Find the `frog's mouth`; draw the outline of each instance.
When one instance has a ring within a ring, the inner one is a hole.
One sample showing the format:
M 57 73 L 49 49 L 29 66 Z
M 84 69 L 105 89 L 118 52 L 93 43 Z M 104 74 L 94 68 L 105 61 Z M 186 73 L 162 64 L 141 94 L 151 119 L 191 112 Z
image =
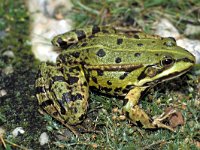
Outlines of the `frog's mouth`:
M 148 82 L 144 84 L 146 85 L 143 86 L 148 86 L 149 87 L 159 83 L 174 79 L 175 78 L 176 78 L 184 74 L 194 66 L 192 66 L 180 72 L 178 72 L 178 71 L 167 75 L 160 78 L 152 82 Z

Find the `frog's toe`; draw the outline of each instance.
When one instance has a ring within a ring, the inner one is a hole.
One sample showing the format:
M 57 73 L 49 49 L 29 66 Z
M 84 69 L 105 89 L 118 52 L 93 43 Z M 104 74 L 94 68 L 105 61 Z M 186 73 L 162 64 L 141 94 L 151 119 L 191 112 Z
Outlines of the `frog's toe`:
M 169 117 L 173 114 L 176 113 L 176 110 L 172 110 L 167 113 L 164 113 L 157 117 L 158 118 L 153 119 L 152 125 L 153 124 L 155 126 L 157 126 L 159 128 L 164 128 L 174 132 L 176 131 L 171 127 L 162 123 L 162 121 Z

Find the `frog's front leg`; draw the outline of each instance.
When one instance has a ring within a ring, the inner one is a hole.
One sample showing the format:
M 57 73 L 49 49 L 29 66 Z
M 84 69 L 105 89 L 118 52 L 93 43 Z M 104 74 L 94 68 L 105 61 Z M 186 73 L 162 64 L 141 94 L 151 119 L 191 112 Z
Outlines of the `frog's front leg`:
M 170 112 L 166 114 L 162 114 L 162 115 L 154 119 L 150 118 L 143 109 L 138 106 L 138 102 L 140 97 L 141 97 L 141 92 L 142 92 L 147 88 L 139 87 L 134 87 L 133 89 L 129 91 L 130 92 L 126 95 L 125 99 L 129 100 L 128 101 L 124 107 L 123 106 L 123 111 L 130 119 L 134 124 L 138 124 L 142 125 L 143 128 L 151 128 L 149 129 L 158 128 L 164 128 L 168 129 L 172 131 L 174 131 L 173 128 L 162 123 L 162 121 L 168 117 L 175 112 Z
M 81 122 L 83 119 L 87 109 L 88 92 L 89 88 L 86 80 L 84 75 L 82 67 L 79 65 L 65 66 L 61 67 L 48 65 L 46 63 L 42 63 L 40 67 L 38 78 L 36 81 L 36 90 L 37 88 L 36 94 L 39 104 L 46 112 L 59 121 L 68 127 L 72 130 L 69 125 L 75 125 Z

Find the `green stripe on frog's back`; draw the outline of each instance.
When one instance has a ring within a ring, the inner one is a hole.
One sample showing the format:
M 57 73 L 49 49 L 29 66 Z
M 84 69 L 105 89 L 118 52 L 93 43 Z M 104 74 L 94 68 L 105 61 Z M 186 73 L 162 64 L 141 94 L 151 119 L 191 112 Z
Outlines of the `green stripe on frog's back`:
M 175 41 L 169 38 L 161 38 L 156 40 L 152 38 L 148 39 L 141 39 L 131 38 L 124 35 L 112 34 L 106 35 L 102 33 L 98 33 L 95 37 L 87 40 L 87 39 L 83 42 L 80 42 L 75 45 L 71 46 L 68 50 L 61 52 L 63 53 L 59 56 L 61 60 L 64 60 L 64 62 L 74 63 L 81 62 L 89 65 L 98 66 L 102 65 L 107 64 L 114 66 L 114 65 L 129 64 L 140 65 L 138 64 L 149 65 L 154 64 L 159 62 L 162 58 L 168 55 L 172 55 L 172 57 L 177 56 L 177 60 L 179 55 L 181 59 L 183 55 L 191 57 L 193 60 L 193 55 L 179 47 L 177 47 Z M 85 43 L 84 47 L 83 43 Z
M 93 35 L 100 32 L 108 34 L 109 33 L 116 33 L 116 30 L 114 28 L 107 26 L 97 26 L 93 25 L 95 26 L 89 26 L 89 27 L 70 31 L 63 34 L 58 35 L 53 38 L 52 43 L 55 46 L 60 47 L 64 49 L 68 48 L 71 45 L 75 44 L 84 39 L 88 38 L 93 37 Z

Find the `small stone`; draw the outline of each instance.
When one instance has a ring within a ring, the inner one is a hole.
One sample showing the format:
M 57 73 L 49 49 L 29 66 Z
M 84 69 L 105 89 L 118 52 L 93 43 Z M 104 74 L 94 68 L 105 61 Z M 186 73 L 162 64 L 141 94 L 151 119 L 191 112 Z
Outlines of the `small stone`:
M 16 137 L 20 134 L 24 134 L 25 132 L 23 128 L 22 127 L 19 127 L 15 128 L 12 132 L 13 137 Z
M 3 69 L 3 72 L 7 75 L 13 73 L 14 71 L 13 67 L 10 65 L 11 66 L 7 66 L 7 67 Z
M 185 35 L 196 35 L 200 33 L 200 26 L 195 25 L 187 24 L 184 32 Z
M 180 33 L 178 31 L 171 22 L 167 19 L 163 18 L 164 19 L 161 19 L 157 22 L 154 24 L 154 28 L 156 29 L 155 32 L 156 35 L 159 35 L 163 37 L 174 37 L 176 38 L 180 36 Z
M 113 115 L 115 116 L 112 116 L 112 120 L 117 120 L 117 116 Z
M 125 120 L 126 118 L 126 116 L 122 115 L 120 115 L 119 118 L 121 120 Z
M 7 94 L 6 90 L 2 89 L 1 91 L 0 89 L 0 97 L 2 97 L 6 95 L 7 95 Z
M 114 113 L 117 113 L 118 112 L 118 108 L 116 107 L 112 109 L 113 114 Z
M 6 51 L 1 55 L 6 56 L 7 56 L 11 58 L 14 58 L 14 54 L 13 51 L 7 50 L 9 51 Z
M 92 148 L 94 149 L 98 148 L 98 145 L 94 143 L 93 145 L 92 143 Z
M 41 146 L 48 143 L 49 141 L 49 137 L 46 132 L 44 132 L 40 135 L 39 140 Z

